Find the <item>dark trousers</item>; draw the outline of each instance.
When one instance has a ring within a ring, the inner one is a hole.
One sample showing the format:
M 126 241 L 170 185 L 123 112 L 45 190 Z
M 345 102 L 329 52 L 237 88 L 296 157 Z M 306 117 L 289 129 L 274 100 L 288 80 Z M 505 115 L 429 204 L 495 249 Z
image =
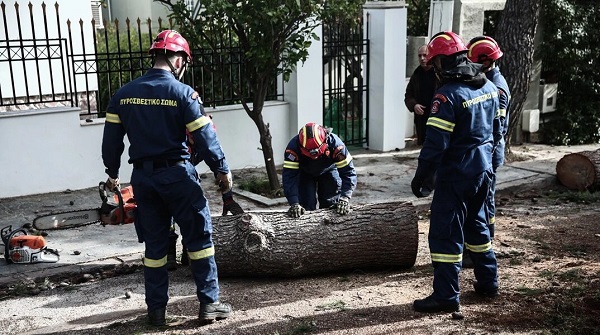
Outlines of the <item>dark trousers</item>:
M 434 269 L 433 295 L 438 301 L 459 302 L 459 273 L 462 266 L 462 254 L 465 248 L 469 250 L 474 264 L 474 272 L 476 280 L 485 288 L 497 288 L 497 264 L 495 255 L 492 249 L 487 222 L 487 213 L 484 206 L 492 179 L 493 172 L 489 170 L 470 180 L 447 182 L 439 175 L 432 201 L 429 235 L 430 252 Z
M 190 263 L 197 289 L 197 295 L 200 303 L 210 303 L 218 300 L 219 290 L 216 263 L 214 259 L 214 250 L 212 238 L 212 224 L 209 209 L 196 171 L 193 165 L 187 161 L 179 165 L 155 169 L 150 164 L 133 170 L 131 182 L 136 192 L 137 211 L 135 224 L 139 239 L 145 242 L 144 273 L 147 306 L 150 311 L 167 306 L 168 299 L 168 276 L 166 261 L 172 218 L 179 225 L 184 244 L 190 254 L 197 257 L 190 256 Z
M 415 129 L 417 137 L 417 144 L 422 146 L 425 140 L 426 132 L 426 125 L 428 117 L 429 116 L 423 115 L 414 114 L 414 119 Z
M 320 208 L 328 208 L 334 205 L 338 200 L 341 187 L 341 179 L 337 170 L 338 169 L 333 169 L 319 176 L 315 177 L 309 175 L 301 172 L 299 180 L 299 204 L 307 210 L 313 210 L 317 209 L 317 201 Z

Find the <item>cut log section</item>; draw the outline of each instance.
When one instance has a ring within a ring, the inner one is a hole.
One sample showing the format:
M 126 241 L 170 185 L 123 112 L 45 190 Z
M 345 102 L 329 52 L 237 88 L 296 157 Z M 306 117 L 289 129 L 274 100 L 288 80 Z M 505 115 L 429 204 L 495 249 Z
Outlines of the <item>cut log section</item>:
M 570 189 L 579 191 L 599 189 L 600 183 L 600 150 L 594 151 L 585 151 L 564 155 L 558 162 L 556 168 L 557 177 L 560 183 Z
M 332 210 L 319 210 L 307 212 L 298 219 L 289 218 L 285 212 L 254 212 L 233 216 L 213 217 L 213 235 L 219 276 L 238 277 L 251 276 L 255 277 L 268 276 L 292 277 L 337 272 L 347 270 L 382 270 L 411 267 L 415 264 L 418 245 L 418 219 L 415 208 L 410 202 L 392 202 L 352 207 L 349 215 L 339 216 Z

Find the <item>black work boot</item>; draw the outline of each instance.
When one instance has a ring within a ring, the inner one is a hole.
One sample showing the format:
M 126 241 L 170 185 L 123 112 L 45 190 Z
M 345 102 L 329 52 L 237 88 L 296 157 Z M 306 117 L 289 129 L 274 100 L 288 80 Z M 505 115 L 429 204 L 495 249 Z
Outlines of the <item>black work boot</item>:
M 177 269 L 177 241 L 178 235 L 172 233 L 169 237 L 169 242 L 167 254 L 167 268 L 170 272 Z
M 476 294 L 482 297 L 490 298 L 494 298 L 498 296 L 499 295 L 497 287 L 487 288 L 484 287 L 476 281 L 473 284 L 474 289 Z
M 162 326 L 166 325 L 166 308 L 160 308 L 152 311 L 148 310 L 148 315 L 149 323 L 154 326 Z
M 221 320 L 227 318 L 230 314 L 232 310 L 231 304 L 223 303 L 217 301 L 216 302 L 207 304 L 201 303 L 199 313 L 199 319 L 204 322 L 210 323 L 216 320 Z
M 458 312 L 460 308 L 459 304 L 455 302 L 446 302 L 438 301 L 432 296 L 428 296 L 428 297 L 414 301 L 413 306 L 415 311 L 425 313 L 451 312 Z

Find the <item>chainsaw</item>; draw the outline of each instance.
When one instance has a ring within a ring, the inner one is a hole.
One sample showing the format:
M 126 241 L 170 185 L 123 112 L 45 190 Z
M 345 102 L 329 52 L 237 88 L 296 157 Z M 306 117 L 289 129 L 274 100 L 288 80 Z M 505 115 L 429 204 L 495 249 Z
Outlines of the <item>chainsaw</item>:
M 27 229 L 21 228 L 13 230 L 10 225 L 0 229 L 0 235 L 4 245 L 4 257 L 7 263 L 10 264 L 53 263 L 59 261 L 59 255 L 57 250 L 48 248 L 45 240 L 43 236 L 28 235 Z
M 133 191 L 131 185 L 122 189 L 118 187 L 114 189 L 114 195 L 109 197 L 105 182 L 100 182 L 98 188 L 99 193 L 102 203 L 99 208 L 85 209 L 71 211 L 57 212 L 41 215 L 33 219 L 32 227 L 38 230 L 54 230 L 65 229 L 87 225 L 100 222 L 103 225 L 125 224 L 134 222 L 134 211 L 136 207 L 135 199 L 133 197 Z

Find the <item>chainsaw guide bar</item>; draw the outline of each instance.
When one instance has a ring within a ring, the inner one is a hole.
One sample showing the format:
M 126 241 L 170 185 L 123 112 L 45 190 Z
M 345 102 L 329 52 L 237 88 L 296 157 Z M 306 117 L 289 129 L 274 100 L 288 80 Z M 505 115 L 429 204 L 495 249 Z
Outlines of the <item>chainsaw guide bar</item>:
M 83 209 L 85 210 L 65 211 L 66 212 L 53 213 L 37 217 L 33 221 L 33 228 L 40 230 L 53 230 L 66 229 L 101 222 L 100 209 Z

